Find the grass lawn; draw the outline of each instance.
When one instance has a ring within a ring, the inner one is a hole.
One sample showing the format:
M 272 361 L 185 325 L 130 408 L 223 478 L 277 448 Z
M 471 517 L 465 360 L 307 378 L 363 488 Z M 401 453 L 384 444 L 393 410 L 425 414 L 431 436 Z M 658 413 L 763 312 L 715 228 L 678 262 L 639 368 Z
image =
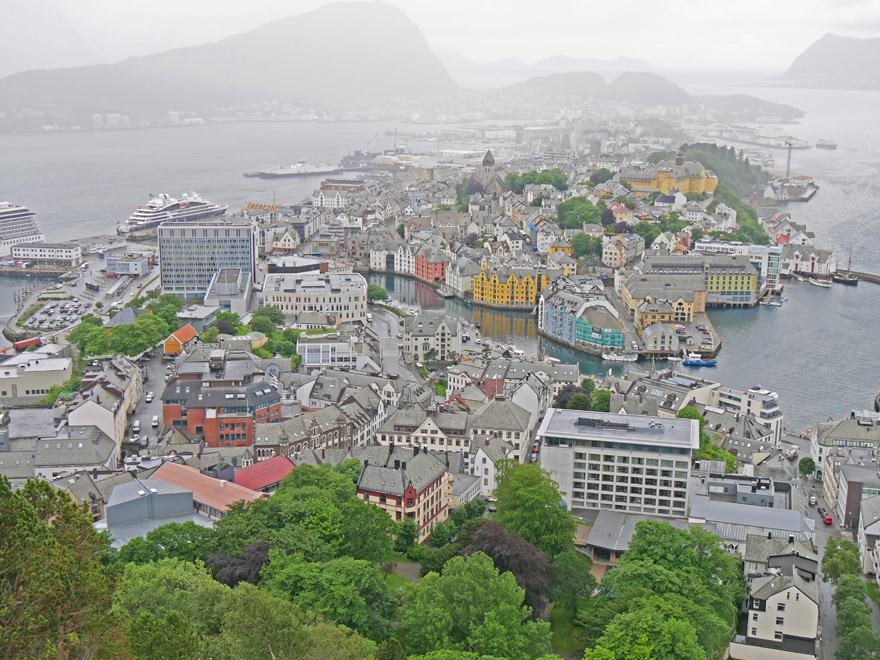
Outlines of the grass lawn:
M 571 612 L 564 608 L 553 605 L 550 612 L 551 636 L 551 644 L 554 652 L 565 654 L 569 654 L 575 651 L 583 648 L 574 636 L 574 630 Z
M 385 580 L 389 588 L 392 593 L 397 593 L 398 589 L 403 586 L 410 583 L 410 581 L 395 572 L 391 572 Z
M 445 386 L 440 383 L 435 383 L 434 386 L 435 393 L 440 396 L 446 397 L 446 386 Z
M 429 373 L 428 369 L 423 366 L 418 369 L 418 370 L 420 374 L 423 378 L 427 378 Z
M 874 582 L 869 582 L 865 584 L 868 596 L 874 601 L 876 605 L 880 608 L 880 587 Z

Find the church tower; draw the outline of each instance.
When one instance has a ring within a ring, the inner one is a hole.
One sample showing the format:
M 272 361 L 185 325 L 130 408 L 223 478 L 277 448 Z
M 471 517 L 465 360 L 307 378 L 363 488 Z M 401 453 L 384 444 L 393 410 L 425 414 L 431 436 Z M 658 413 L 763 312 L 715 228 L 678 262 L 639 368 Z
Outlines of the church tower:
M 491 154 L 491 150 L 487 150 L 482 162 L 482 180 L 484 185 L 489 182 L 496 171 L 494 156 Z

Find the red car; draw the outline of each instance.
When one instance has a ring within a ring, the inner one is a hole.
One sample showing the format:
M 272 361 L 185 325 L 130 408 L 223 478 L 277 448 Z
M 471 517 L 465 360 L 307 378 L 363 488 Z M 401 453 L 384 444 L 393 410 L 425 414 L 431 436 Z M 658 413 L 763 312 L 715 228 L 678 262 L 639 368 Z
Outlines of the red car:
M 825 525 L 829 525 L 829 526 L 833 524 L 833 519 L 831 515 L 826 514 L 823 518 L 823 521 Z

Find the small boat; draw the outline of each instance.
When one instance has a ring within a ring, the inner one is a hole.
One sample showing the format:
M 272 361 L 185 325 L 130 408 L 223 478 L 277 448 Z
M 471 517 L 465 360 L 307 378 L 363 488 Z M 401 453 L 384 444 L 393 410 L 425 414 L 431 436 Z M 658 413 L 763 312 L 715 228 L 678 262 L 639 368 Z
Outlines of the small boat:
M 852 274 L 851 267 L 852 250 L 850 250 L 849 261 L 848 267 L 846 273 L 838 271 L 833 274 L 832 278 L 834 282 L 840 283 L 845 285 L 854 286 L 858 285 L 859 280 L 858 277 Z
M 682 362 L 684 358 L 683 358 L 679 356 L 671 356 L 667 358 L 666 358 L 668 362 Z
M 810 284 L 821 287 L 826 288 L 832 288 L 832 283 L 830 280 L 811 277 L 807 280 Z
M 627 351 L 620 352 L 610 351 L 602 353 L 602 359 L 607 361 L 628 362 L 637 362 L 639 355 L 637 352 Z
M 804 277 L 797 274 L 793 274 L 793 277 L 798 281 L 802 282 L 806 281 L 807 278 Z
M 767 306 L 778 307 L 782 307 L 784 302 L 788 300 L 787 298 L 784 300 L 773 300 L 773 299 L 760 302 L 761 305 Z
M 689 353 L 686 359 L 684 359 L 683 364 L 687 366 L 708 366 L 713 367 L 717 365 L 717 361 L 712 358 L 708 358 L 703 356 L 698 353 Z

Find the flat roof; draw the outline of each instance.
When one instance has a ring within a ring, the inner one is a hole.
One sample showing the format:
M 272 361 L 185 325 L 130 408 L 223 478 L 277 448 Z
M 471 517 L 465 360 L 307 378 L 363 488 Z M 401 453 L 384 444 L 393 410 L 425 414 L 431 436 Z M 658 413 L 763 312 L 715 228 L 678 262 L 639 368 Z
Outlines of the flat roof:
M 538 436 L 551 436 L 578 439 L 649 444 L 690 449 L 695 450 L 699 448 L 699 426 L 696 420 L 560 409 L 550 408 L 547 413 L 538 432 Z

